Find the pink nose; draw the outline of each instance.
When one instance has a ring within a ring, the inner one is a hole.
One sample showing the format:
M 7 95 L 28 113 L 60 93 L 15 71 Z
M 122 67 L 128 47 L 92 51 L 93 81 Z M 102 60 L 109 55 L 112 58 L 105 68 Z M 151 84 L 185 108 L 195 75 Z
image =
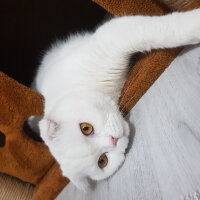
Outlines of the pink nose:
M 119 139 L 120 138 L 117 138 L 111 137 L 111 140 L 114 145 L 116 145 Z

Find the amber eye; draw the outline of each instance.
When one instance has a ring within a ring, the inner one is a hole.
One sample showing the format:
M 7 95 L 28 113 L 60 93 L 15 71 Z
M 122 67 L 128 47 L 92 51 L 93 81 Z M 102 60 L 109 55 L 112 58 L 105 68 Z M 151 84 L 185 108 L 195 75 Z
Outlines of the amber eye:
M 83 134 L 87 136 L 93 134 L 94 129 L 92 125 L 88 123 L 81 123 L 80 126 L 80 128 Z
M 98 163 L 99 168 L 105 168 L 107 166 L 108 162 L 108 158 L 107 158 L 106 154 L 102 154 L 99 158 Z

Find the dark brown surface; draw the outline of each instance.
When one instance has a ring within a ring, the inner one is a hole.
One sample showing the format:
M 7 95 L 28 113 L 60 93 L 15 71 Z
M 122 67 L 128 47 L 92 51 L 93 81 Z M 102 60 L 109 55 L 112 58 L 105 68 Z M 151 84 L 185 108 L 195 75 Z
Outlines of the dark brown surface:
M 99 22 L 104 18 L 106 11 L 96 4 L 88 0 L 55 0 L 57 1 L 49 0 L 1 0 L 0 3 L 0 57 L 0 70 L 20 82 L 26 85 L 29 85 L 33 77 L 34 73 L 45 50 L 49 47 L 51 43 L 56 41 L 56 39 L 61 39 L 78 30 L 90 30 L 94 28 L 98 22 Z

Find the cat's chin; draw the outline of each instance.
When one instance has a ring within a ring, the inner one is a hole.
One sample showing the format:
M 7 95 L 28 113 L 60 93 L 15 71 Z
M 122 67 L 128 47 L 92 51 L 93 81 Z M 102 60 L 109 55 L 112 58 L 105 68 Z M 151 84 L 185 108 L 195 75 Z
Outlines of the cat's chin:
M 73 176 L 70 178 L 68 177 L 74 186 L 80 190 L 86 192 L 91 186 L 89 182 L 89 179 L 86 177 L 81 177 Z

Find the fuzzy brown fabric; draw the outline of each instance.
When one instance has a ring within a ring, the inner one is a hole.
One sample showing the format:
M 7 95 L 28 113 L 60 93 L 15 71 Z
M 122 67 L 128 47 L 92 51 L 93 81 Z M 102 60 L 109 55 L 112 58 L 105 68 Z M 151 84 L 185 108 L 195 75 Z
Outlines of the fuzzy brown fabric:
M 33 195 L 33 200 L 47 200 L 54 199 L 63 188 L 69 181 L 61 175 L 61 171 L 58 165 L 53 158 L 44 144 L 33 140 L 24 134 L 23 128 L 25 120 L 32 115 L 42 115 L 43 107 L 43 100 L 42 96 L 15 81 L 4 74 L 0 72 L 0 171 L 36 185 L 36 188 Z M 141 59 L 132 70 L 124 87 L 120 101 L 120 107 L 125 115 L 137 102 L 154 82 L 169 65 L 181 50 L 179 47 L 178 49 L 154 51 L 147 56 Z M 99 4 L 112 13 L 119 16 L 131 14 L 161 15 L 170 11 L 162 1 L 148 0 L 94 0 Z M 194 0 L 190 5 L 180 9 L 185 10 L 200 7 L 200 0 Z
M 166 6 L 167 4 L 167 7 L 175 11 L 177 10 L 181 10 L 181 9 L 186 7 L 190 4 L 191 4 L 193 0 L 158 0 L 161 2 L 165 4 Z
M 37 200 L 52 199 L 58 194 L 69 181 L 65 178 L 61 176 L 61 171 L 58 164 L 57 164 L 52 156 L 49 152 L 47 146 L 40 142 L 36 142 L 23 133 L 24 122 L 29 116 L 36 115 L 42 115 L 43 111 L 43 97 L 35 92 L 13 80 L 2 73 L 0 73 L 0 131 L 1 138 L 0 155 L 0 172 L 8 174 L 33 184 L 36 185 L 36 189 L 34 193 L 33 199 Z
M 105 9 L 109 12 L 117 16 L 132 15 L 162 15 L 163 13 L 168 11 L 167 7 L 163 4 L 154 0 L 111 0 L 92 0 L 102 6 Z

